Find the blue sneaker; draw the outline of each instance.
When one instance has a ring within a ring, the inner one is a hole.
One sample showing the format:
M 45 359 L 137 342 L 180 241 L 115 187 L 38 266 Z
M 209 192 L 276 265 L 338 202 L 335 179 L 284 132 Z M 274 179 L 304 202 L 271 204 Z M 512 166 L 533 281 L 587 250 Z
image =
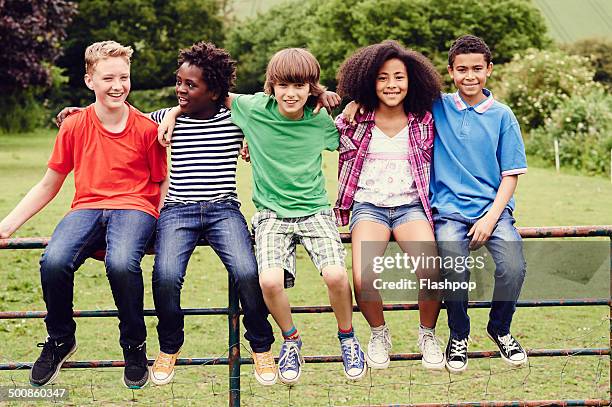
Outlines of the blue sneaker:
M 298 341 L 285 340 L 281 347 L 278 364 L 278 372 L 280 381 L 285 384 L 292 384 L 298 381 L 301 374 L 301 367 L 304 363 L 304 360 L 300 353 L 302 345 L 301 339 L 296 340 Z
M 353 336 L 350 338 L 341 339 L 341 350 L 345 376 L 351 380 L 359 380 L 365 375 L 367 368 L 364 352 L 362 350 L 357 338 Z

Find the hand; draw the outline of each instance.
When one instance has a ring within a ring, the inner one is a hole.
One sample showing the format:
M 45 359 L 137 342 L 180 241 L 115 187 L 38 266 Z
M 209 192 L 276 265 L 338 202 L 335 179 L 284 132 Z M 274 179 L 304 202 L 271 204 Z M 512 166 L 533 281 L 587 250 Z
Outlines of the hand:
M 11 234 L 12 236 L 13 231 L 9 230 L 11 229 L 9 225 L 4 222 L 0 222 L 0 239 L 5 239 L 10 238 Z
M 70 115 L 78 112 L 84 109 L 80 107 L 66 107 L 60 111 L 56 116 L 55 121 L 57 127 L 60 127 L 63 121 Z
M 246 162 L 250 162 L 250 155 L 247 143 L 245 141 L 245 145 L 240 150 L 240 157 Z
M 355 124 L 355 117 L 358 111 L 362 114 L 364 113 L 364 110 L 362 106 L 358 103 L 354 101 L 352 101 L 346 105 L 342 113 L 344 120 L 352 125 Z
M 337 93 L 330 91 L 326 91 L 318 97 L 317 103 L 313 112 L 315 114 L 319 112 L 323 106 L 331 114 L 332 110 L 339 106 L 341 102 L 341 98 Z
M 466 236 L 472 236 L 469 246 L 470 250 L 476 250 L 483 246 L 489 239 L 497 223 L 497 219 L 494 219 L 487 213 L 474 224 Z
M 166 147 L 170 146 L 171 137 L 176 123 L 176 119 L 180 114 L 181 112 L 179 107 L 174 107 L 165 115 L 163 120 L 158 126 L 158 141 L 162 146 Z

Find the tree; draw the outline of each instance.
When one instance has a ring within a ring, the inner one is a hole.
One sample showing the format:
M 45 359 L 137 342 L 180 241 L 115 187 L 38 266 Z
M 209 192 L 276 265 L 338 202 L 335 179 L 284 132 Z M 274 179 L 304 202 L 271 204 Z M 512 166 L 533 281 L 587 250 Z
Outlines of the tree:
M 217 0 L 79 0 L 79 13 L 68 30 L 68 39 L 65 44 L 66 53 L 58 62 L 60 66 L 67 69 L 71 87 L 78 88 L 82 87 L 84 71 L 83 55 L 86 47 L 93 42 L 107 40 L 114 40 L 133 47 L 135 52 L 132 61 L 132 89 L 152 89 L 173 84 L 178 51 L 198 41 L 205 40 L 220 44 L 223 39 L 222 21 L 218 15 L 219 8 Z
M 341 62 L 357 48 L 388 39 L 394 39 L 430 57 L 441 71 L 445 71 L 447 51 L 453 40 L 463 34 L 469 33 L 483 37 L 493 51 L 495 64 L 509 61 L 515 53 L 528 48 L 543 48 L 551 44 L 543 18 L 537 9 L 528 0 L 500 0 L 493 2 L 483 2 L 479 0 L 356 0 L 349 2 L 342 0 L 328 0 L 324 2 L 312 0 L 294 0 L 275 7 L 240 26 L 235 27 L 228 35 L 227 47 L 235 58 L 239 59 L 238 86 L 240 91 L 260 88 L 268 57 L 283 46 L 304 46 L 310 49 L 322 65 L 322 81 L 326 86 L 335 87 L 335 74 Z M 253 83 L 253 78 L 258 78 L 257 83 Z
M 54 63 L 61 51 L 60 43 L 65 36 L 65 29 L 75 12 L 75 4 L 64 0 L 0 0 L 0 42 L 3 48 L 0 54 L 0 90 L 4 95 L 33 86 L 48 87 L 51 83 L 50 65 Z

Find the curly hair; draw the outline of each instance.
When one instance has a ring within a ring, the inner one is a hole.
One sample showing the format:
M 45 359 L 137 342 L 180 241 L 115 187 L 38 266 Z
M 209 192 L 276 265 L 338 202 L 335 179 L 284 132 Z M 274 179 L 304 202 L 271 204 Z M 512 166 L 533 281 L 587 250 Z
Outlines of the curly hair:
M 208 88 L 219 96 L 220 103 L 222 103 L 228 95 L 229 90 L 234 86 L 236 77 L 236 62 L 225 49 L 218 48 L 212 43 L 202 41 L 194 44 L 189 48 L 179 50 L 178 63 L 179 68 L 184 63 L 199 67 L 202 71 L 202 77 Z
M 487 65 L 490 64 L 492 57 L 490 49 L 482 39 L 476 36 L 467 34 L 469 35 L 464 35 L 456 39 L 451 46 L 448 53 L 448 65 L 452 68 L 456 56 L 463 54 L 483 54 Z
M 340 95 L 351 99 L 361 104 L 368 110 L 375 110 L 379 103 L 376 93 L 376 79 L 383 64 L 388 60 L 397 58 L 403 62 L 407 69 L 409 82 L 408 93 L 403 103 L 405 113 L 412 113 L 419 117 L 423 117 L 432 107 L 433 101 L 440 96 L 441 88 L 441 77 L 429 59 L 420 53 L 415 51 L 406 49 L 397 42 L 392 40 L 386 41 L 359 49 L 341 64 L 337 75 L 338 85 L 337 91 Z

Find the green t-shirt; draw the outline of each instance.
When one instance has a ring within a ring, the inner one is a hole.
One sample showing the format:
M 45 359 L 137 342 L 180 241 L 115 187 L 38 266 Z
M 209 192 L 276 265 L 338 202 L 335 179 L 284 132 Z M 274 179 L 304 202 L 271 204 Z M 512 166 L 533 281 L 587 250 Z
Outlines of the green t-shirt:
M 323 108 L 316 116 L 309 107 L 305 107 L 304 116 L 299 120 L 291 120 L 285 117 L 279 112 L 277 103 L 273 96 L 258 93 L 254 95 L 240 95 L 233 101 L 231 112 L 232 121 L 242 129 L 248 143 L 253 173 L 253 202 L 258 210 L 271 209 L 281 218 L 307 216 L 330 207 L 325 186 L 325 181 L 322 170 L 322 150 L 335 151 L 339 145 L 339 136 L 332 119 Z

